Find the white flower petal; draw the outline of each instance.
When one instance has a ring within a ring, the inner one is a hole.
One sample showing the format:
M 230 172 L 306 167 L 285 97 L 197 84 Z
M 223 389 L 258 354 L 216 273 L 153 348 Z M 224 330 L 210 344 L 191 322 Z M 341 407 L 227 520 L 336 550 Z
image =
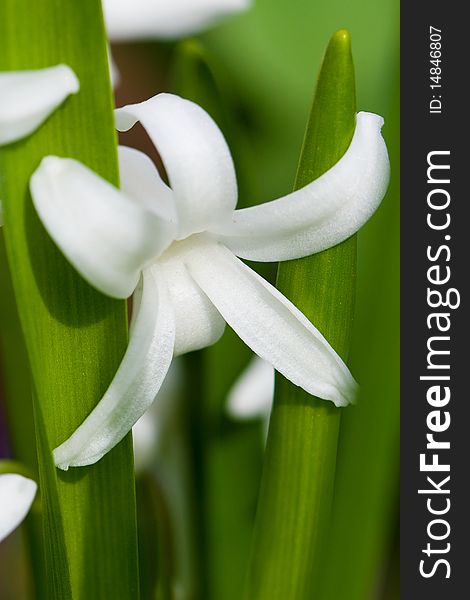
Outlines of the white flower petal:
M 255 355 L 248 364 L 229 391 L 227 397 L 227 411 L 230 416 L 237 419 L 246 419 L 259 417 L 266 418 L 269 416 L 272 405 L 274 392 L 274 370 L 271 364 Z
M 209 299 L 189 274 L 184 263 L 184 258 L 192 245 L 191 240 L 174 244 L 159 260 L 159 264 L 166 279 L 175 316 L 176 329 L 175 350 L 175 356 L 210 346 L 222 336 L 225 328 L 225 321 Z
M 338 163 L 315 181 L 281 199 L 234 212 L 232 221 L 219 227 L 216 231 L 221 234 L 221 241 L 240 257 L 258 261 L 282 261 L 307 256 L 335 245 L 359 230 L 374 212 L 385 194 L 389 178 L 389 162 L 386 146 L 380 132 L 383 122 L 382 118 L 374 114 L 361 112 L 357 116 L 357 125 L 350 147 Z
M 7 537 L 23 520 L 28 512 L 34 499 L 37 489 L 37 484 L 32 480 L 24 477 L 18 474 L 12 474 L 9 473 L 0 475 L 0 541 Z
M 152 266 L 144 270 L 141 283 L 135 295 L 134 316 L 131 326 L 129 346 L 118 370 L 106 393 L 95 408 L 69 439 L 54 450 L 54 461 L 59 468 L 66 470 L 71 466 L 82 466 L 92 464 L 98 461 L 120 441 L 150 406 L 159 390 L 170 366 L 173 355 L 175 329 L 173 312 L 165 282 L 157 266 Z
M 251 4 L 251 0 L 132 0 L 103 0 L 103 6 L 108 34 L 112 40 L 163 39 L 173 39 L 198 32 L 210 25 L 217 19 L 226 15 L 246 9 Z
M 66 65 L 61 64 L 53 67 L 35 70 L 4 72 L 0 73 L 0 145 L 7 144 L 27 136 L 40 126 L 46 119 L 70 94 L 75 93 L 79 90 L 79 82 L 73 71 Z
M 239 260 L 225 246 L 214 245 L 196 248 L 186 259 L 189 272 L 214 304 L 226 321 L 252 350 L 288 379 L 311 394 L 334 402 L 336 406 L 343 406 L 353 401 L 357 385 L 345 364 L 321 334 L 300 311 L 277 290 Z
M 176 210 L 172 190 L 165 184 L 152 160 L 144 153 L 136 149 L 124 146 L 118 146 L 120 177 L 120 189 L 133 200 L 138 201 L 143 207 L 169 222 L 176 223 Z
M 135 288 L 139 280 L 141 269 L 170 243 L 175 231 L 172 226 L 148 211 L 78 161 L 54 157 L 46 157 L 31 178 L 30 185 L 33 201 L 39 216 L 48 232 L 67 258 L 89 283 L 104 293 L 117 298 L 127 298 Z
M 117 130 L 128 131 L 138 120 L 142 123 L 160 154 L 166 169 L 174 195 L 179 224 L 178 240 L 190 234 L 203 231 L 210 227 L 214 227 L 231 214 L 236 205 L 237 195 L 237 186 L 233 162 L 226 142 L 220 130 L 208 114 L 196 104 L 171 94 L 160 94 L 140 104 L 128 105 L 115 111 Z

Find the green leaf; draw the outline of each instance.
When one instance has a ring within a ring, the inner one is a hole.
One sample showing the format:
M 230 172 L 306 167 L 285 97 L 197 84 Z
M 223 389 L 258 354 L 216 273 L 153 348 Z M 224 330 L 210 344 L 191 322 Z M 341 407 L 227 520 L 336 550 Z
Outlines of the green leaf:
M 399 265 L 399 130 L 399 77 L 396 71 L 392 105 L 384 112 L 386 137 L 392 166 L 390 188 L 375 219 L 376 232 L 372 243 L 381 250 L 364 256 L 358 277 L 368 283 L 359 290 L 351 357 L 352 368 L 362 386 L 358 405 L 344 412 L 341 425 L 331 531 L 325 549 L 323 577 L 320 597 L 324 600 L 333 600 L 346 597 L 350 600 L 361 600 L 372 597 L 376 591 L 378 573 L 385 573 L 397 526 L 399 490 L 399 372 L 400 288 Z M 391 577 L 391 593 L 396 589 L 397 582 Z M 361 248 L 365 253 L 369 249 L 362 239 Z M 341 565 L 342 576 L 338 578 L 337 565 Z
M 328 402 L 314 398 L 277 375 L 275 400 L 271 417 L 255 530 L 251 561 L 245 596 L 246 600 L 310 600 L 316 597 L 315 590 L 331 508 L 339 427 L 341 411 Z M 343 358 L 347 357 L 350 339 L 354 304 L 356 259 L 356 239 L 352 237 L 336 247 L 307 258 L 280 264 L 278 275 L 278 288 L 307 315 Z M 355 124 L 355 85 L 349 33 L 341 29 L 331 38 L 323 63 L 305 138 L 295 185 L 296 189 L 315 179 L 336 163 L 346 150 L 351 140 Z
M 43 0 L 39 2 L 24 0 L 4 0 L 0 6 L 1 70 L 34 69 L 64 62 L 73 68 L 80 80 L 81 92 L 70 98 L 31 137 L 0 149 L 0 194 L 4 208 L 4 230 L 11 273 L 34 382 L 34 411 L 39 464 L 40 487 L 44 512 L 44 540 L 49 600 L 104 598 L 126 599 L 138 597 L 137 549 L 132 450 L 130 436 L 96 465 L 63 473 L 55 470 L 50 451 L 69 436 L 99 400 L 113 376 L 125 350 L 127 335 L 126 303 L 109 299 L 94 290 L 80 278 L 50 240 L 34 212 L 28 188 L 29 178 L 44 155 L 52 154 L 79 159 L 113 183 L 118 183 L 116 147 L 104 28 L 100 0 Z

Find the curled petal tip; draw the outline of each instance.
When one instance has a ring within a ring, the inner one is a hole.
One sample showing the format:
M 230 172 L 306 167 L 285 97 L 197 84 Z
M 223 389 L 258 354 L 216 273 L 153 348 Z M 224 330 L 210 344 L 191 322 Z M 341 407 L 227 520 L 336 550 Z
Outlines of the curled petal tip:
M 53 450 L 53 457 L 54 463 L 59 470 L 67 471 L 71 465 L 66 461 L 64 462 L 62 457 L 62 453 L 63 451 L 62 446 L 60 446 Z
M 69 464 L 65 463 L 61 463 L 59 458 L 60 454 L 61 453 L 56 451 L 60 451 L 60 446 L 54 450 L 53 454 L 55 466 L 62 471 L 68 471 L 70 466 Z
M 66 90 L 68 86 L 68 90 L 70 94 L 75 94 L 79 92 L 80 88 L 80 83 L 78 78 L 74 71 L 66 64 L 59 64 L 57 67 L 58 71 L 63 74 L 64 86 Z
M 318 397 L 323 399 L 332 401 L 337 408 L 343 408 L 347 406 L 356 404 L 358 392 L 359 392 L 359 386 L 355 380 L 351 376 L 349 380 L 342 389 L 334 387 L 325 390 L 324 394 L 318 394 Z
M 384 125 L 385 121 L 383 117 L 375 113 L 370 112 L 366 111 L 359 111 L 356 116 L 356 125 L 359 123 L 366 123 L 368 122 L 371 127 L 379 130 L 380 131 Z
M 126 107 L 118 108 L 114 111 L 116 129 L 121 132 L 125 132 L 131 129 L 136 123 L 138 119 L 129 114 L 125 109 Z
M 234 211 L 232 219 L 214 230 L 221 241 L 237 255 L 248 260 L 275 262 L 300 258 L 329 248 L 343 241 L 359 230 L 376 210 L 385 194 L 389 182 L 390 166 L 386 146 L 381 133 L 383 118 L 372 113 L 362 112 L 357 115 L 356 128 L 349 148 L 340 160 L 330 169 L 320 177 L 304 187 L 277 200 L 248 208 Z
M 83 459 L 80 455 L 72 456 L 70 450 L 68 440 L 53 450 L 53 458 L 55 466 L 59 469 L 66 472 L 71 467 L 75 467 L 88 466 L 93 464 L 99 460 L 101 456 L 95 457 L 87 457 Z
M 176 207 L 179 228 L 175 239 L 182 239 L 193 233 L 198 233 L 209 229 L 222 221 L 229 219 L 236 205 L 237 197 L 237 185 L 234 166 L 230 151 L 221 131 L 208 113 L 195 103 L 175 95 L 166 93 L 161 93 L 141 103 L 125 106 L 114 111 L 117 130 L 126 131 L 139 121 L 146 130 L 160 155 L 169 178 Z

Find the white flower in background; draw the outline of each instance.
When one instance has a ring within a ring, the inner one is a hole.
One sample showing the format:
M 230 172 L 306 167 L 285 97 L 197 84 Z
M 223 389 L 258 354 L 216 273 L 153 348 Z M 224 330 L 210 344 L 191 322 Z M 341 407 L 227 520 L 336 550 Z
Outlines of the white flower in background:
M 238 377 L 230 389 L 227 396 L 227 411 L 228 415 L 235 419 L 240 420 L 255 418 L 260 418 L 268 422 L 273 402 L 275 380 L 274 375 L 274 370 L 271 364 L 255 355 Z
M 119 0 L 103 0 L 103 7 L 108 35 L 112 41 L 125 41 L 143 39 L 174 39 L 198 32 L 213 24 L 219 19 L 234 13 L 247 9 L 251 4 L 251 0 Z
M 9 474 L 0 474 L 0 541 L 7 537 L 23 520 L 28 512 L 34 499 L 37 489 L 37 484 L 33 481 L 20 475 L 7 473 Z
M 387 151 L 381 134 L 382 118 L 369 113 L 358 113 L 355 133 L 348 151 L 334 167 L 311 184 L 281 199 L 236 211 L 237 189 L 233 163 L 223 135 L 207 113 L 191 102 L 169 94 L 160 94 L 145 102 L 116 110 L 117 129 L 128 130 L 139 120 L 146 129 L 164 162 L 172 188 L 166 185 L 147 156 L 130 148 L 120 147 L 121 192 L 76 160 L 47 156 L 31 178 L 31 190 L 35 207 L 47 230 L 69 260 L 88 282 L 110 297 L 127 298 L 137 286 L 128 350 L 104 397 L 71 437 L 54 451 L 55 464 L 63 469 L 95 463 L 120 441 L 151 404 L 164 379 L 173 357 L 212 344 L 221 337 L 226 321 L 252 350 L 295 384 L 314 395 L 344 406 L 354 398 L 356 384 L 343 361 L 308 319 L 278 291 L 237 258 L 266 261 L 287 260 L 309 255 L 338 243 L 357 231 L 376 209 L 385 192 L 390 172 Z
M 227 397 L 227 413 L 233 420 L 242 421 L 253 419 L 261 419 L 263 426 L 264 441 L 267 440 L 271 411 L 273 403 L 275 387 L 275 372 L 271 364 L 255 355 L 238 377 L 228 392 Z
M 119 86 L 121 82 L 121 74 L 112 56 L 111 49 L 108 43 L 107 50 L 110 80 L 113 90 Z
M 70 94 L 75 93 L 79 90 L 79 82 L 73 71 L 66 65 L 61 64 L 53 67 L 35 70 L 0 72 L 0 145 L 8 144 L 29 135 L 41 125 L 47 118 Z
M 136 472 L 154 471 L 156 465 L 160 463 L 160 458 L 166 446 L 173 441 L 175 432 L 178 428 L 177 422 L 179 417 L 179 405 L 178 398 L 182 396 L 182 392 L 184 376 L 184 370 L 180 360 L 175 358 L 159 391 L 156 400 L 135 424 L 133 428 L 134 463 Z
M 251 6 L 252 0 L 135 0 L 131 2 L 127 0 L 103 0 L 103 8 L 108 36 L 111 42 L 129 42 L 138 40 L 167 39 L 176 39 L 197 33 L 216 23 L 223 17 L 245 10 Z M 118 87 L 121 81 L 121 74 L 109 50 L 108 57 L 110 68 L 111 81 L 113 88 Z

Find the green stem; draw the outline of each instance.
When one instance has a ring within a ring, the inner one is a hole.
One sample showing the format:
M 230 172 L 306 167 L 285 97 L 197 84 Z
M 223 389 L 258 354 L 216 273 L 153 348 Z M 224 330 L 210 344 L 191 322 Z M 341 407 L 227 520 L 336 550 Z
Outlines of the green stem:
M 28 189 L 30 176 L 45 155 L 52 154 L 79 159 L 114 183 L 118 182 L 115 135 L 106 51 L 106 39 L 99 0 L 40 0 L 4 0 L 0 5 L 1 70 L 41 68 L 64 62 L 73 68 L 80 80 L 81 92 L 69 100 L 35 133 L 26 139 L 2 148 L 0 154 L 1 184 L 0 194 L 4 208 L 6 245 L 18 307 L 33 377 L 35 394 L 33 399 L 41 497 L 44 514 L 44 542 L 49 600 L 108 598 L 127 600 L 138 597 L 137 545 L 132 451 L 130 435 L 95 466 L 58 472 L 52 462 L 51 449 L 66 439 L 89 413 L 107 388 L 125 351 L 127 334 L 126 303 L 108 299 L 88 286 L 64 259 L 45 232 L 34 211 Z
M 310 600 L 316 596 L 315 589 L 332 502 L 338 435 L 341 411 L 328 402 L 314 398 L 278 375 L 276 382 L 276 391 L 270 426 L 253 542 L 252 555 L 245 596 L 246 600 Z M 278 273 L 278 288 L 307 315 L 343 358 L 347 357 L 350 340 L 355 294 L 356 242 L 354 237 L 335 247 L 311 257 L 281 264 Z M 346 150 L 351 140 L 355 125 L 355 84 L 349 34 L 341 29 L 332 37 L 324 59 L 304 143 L 295 185 L 296 189 L 315 179 L 336 163 Z

